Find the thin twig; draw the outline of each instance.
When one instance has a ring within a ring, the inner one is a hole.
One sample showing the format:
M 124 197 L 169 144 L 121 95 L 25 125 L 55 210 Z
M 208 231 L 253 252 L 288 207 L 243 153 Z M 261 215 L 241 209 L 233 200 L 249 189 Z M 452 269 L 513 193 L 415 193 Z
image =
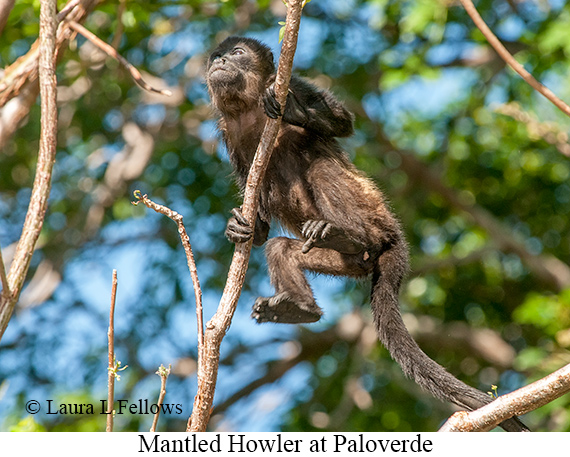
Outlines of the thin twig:
M 57 15 L 57 20 L 60 22 L 65 19 L 72 10 L 79 4 L 81 0 L 70 0 L 64 7 Z
M 142 89 L 164 95 L 171 96 L 172 92 L 166 89 L 156 89 L 143 80 L 141 73 L 115 50 L 112 46 L 106 43 L 99 38 L 80 24 L 71 20 L 67 20 L 66 24 L 75 31 L 83 36 L 96 46 L 115 59 L 125 67 L 133 79 Z
M 158 422 L 162 404 L 164 400 L 166 393 L 166 382 L 169 375 L 171 371 L 171 365 L 167 368 L 161 365 L 156 373 L 157 375 L 161 376 L 161 389 L 157 405 L 158 407 L 157 412 L 155 413 L 152 425 L 149 432 L 155 432 Z
M 198 388 L 191 416 L 188 421 L 187 431 L 205 431 L 210 418 L 217 378 L 221 343 L 230 326 L 244 282 L 252 246 L 252 239 L 248 242 L 236 245 L 227 280 L 217 312 L 206 326 L 204 356 L 198 366 Z M 267 120 L 246 182 L 242 212 L 253 228 L 256 218 L 260 186 L 270 159 L 280 126 L 281 118 Z M 286 99 L 292 68 L 292 64 L 297 44 L 297 38 L 302 8 L 302 0 L 289 0 L 288 5 L 285 30 L 276 78 L 275 89 L 276 98 L 281 106 L 285 106 Z
M 112 286 L 108 334 L 108 389 L 107 412 L 107 417 L 106 432 L 112 432 L 113 430 L 114 385 L 116 374 L 116 368 L 114 348 L 114 317 L 117 288 L 117 271 L 115 268 L 112 273 Z
M 471 0 L 460 0 L 466 11 L 476 25 L 501 58 L 515 71 L 532 87 L 544 96 L 568 116 L 570 116 L 570 107 L 560 99 L 549 89 L 541 83 L 536 80 L 508 51 L 486 24 L 478 12 Z
M 138 201 L 132 204 L 137 205 L 140 201 L 149 208 L 157 212 L 166 216 L 172 220 L 177 224 L 179 235 L 187 257 L 187 263 L 191 276 L 194 288 L 196 307 L 198 334 L 198 341 L 199 345 L 198 358 L 200 361 L 204 344 L 204 330 L 203 319 L 202 292 L 198 276 L 197 269 L 189 237 L 185 228 L 183 221 L 183 216 L 179 213 L 165 206 L 156 203 L 149 199 L 146 194 L 142 196 L 140 191 L 136 190 L 133 194 Z

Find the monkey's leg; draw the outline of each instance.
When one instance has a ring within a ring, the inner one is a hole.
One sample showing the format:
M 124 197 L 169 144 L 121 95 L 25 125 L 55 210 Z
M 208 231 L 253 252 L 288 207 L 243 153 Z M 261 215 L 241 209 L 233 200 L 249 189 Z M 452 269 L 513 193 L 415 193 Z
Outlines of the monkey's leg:
M 322 310 L 317 306 L 312 291 L 304 274 L 304 270 L 331 275 L 361 277 L 367 275 L 372 267 L 360 259 L 361 255 L 355 255 L 343 254 L 333 249 L 315 248 L 306 253 L 302 253 L 303 241 L 281 237 L 270 239 L 267 244 L 266 253 L 270 279 L 275 288 L 276 292 L 273 297 L 261 297 L 257 299 L 253 307 L 252 317 L 259 323 L 265 322 L 288 323 L 308 323 L 318 321 L 322 315 Z

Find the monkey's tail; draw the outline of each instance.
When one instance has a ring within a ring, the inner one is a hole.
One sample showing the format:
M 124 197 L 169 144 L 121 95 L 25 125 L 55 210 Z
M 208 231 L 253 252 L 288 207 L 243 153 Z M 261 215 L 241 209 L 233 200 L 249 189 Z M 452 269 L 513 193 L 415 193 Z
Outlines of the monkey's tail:
M 410 377 L 423 388 L 439 399 L 452 402 L 467 410 L 473 410 L 490 403 L 492 399 L 489 395 L 469 386 L 456 378 L 425 354 L 419 347 L 406 328 L 400 312 L 398 297 L 399 288 L 407 269 L 407 248 L 403 239 L 381 254 L 374 268 L 371 297 L 371 306 L 374 316 L 378 337 L 390 353 L 392 357 L 401 367 L 406 376 Z M 507 431 L 530 431 L 518 418 L 512 417 L 499 425 Z

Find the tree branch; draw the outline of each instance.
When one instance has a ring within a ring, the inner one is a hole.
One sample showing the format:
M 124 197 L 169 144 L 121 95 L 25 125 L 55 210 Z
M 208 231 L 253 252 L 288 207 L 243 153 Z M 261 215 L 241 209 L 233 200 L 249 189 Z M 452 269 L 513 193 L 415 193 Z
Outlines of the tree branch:
M 25 55 L 20 57 L 6 69 L 0 80 L 0 149 L 17 129 L 28 114 L 31 107 L 35 102 L 39 92 L 38 81 L 38 41 L 36 41 Z M 65 18 L 69 18 L 81 23 L 96 5 L 97 0 L 70 0 L 58 14 L 56 18 L 60 21 Z M 59 26 L 57 32 L 57 43 L 58 55 L 72 33 L 67 26 Z
M 109 317 L 108 340 L 108 390 L 107 409 L 106 432 L 112 432 L 114 419 L 113 412 L 114 408 L 114 395 L 115 379 L 117 371 L 116 361 L 114 347 L 114 317 L 116 300 L 117 286 L 118 282 L 117 277 L 117 270 L 114 269 L 112 273 L 112 286 L 110 310 Z
M 508 51 L 488 27 L 479 14 L 471 0 L 460 0 L 467 13 L 482 33 L 501 58 L 533 88 L 544 96 L 568 116 L 570 116 L 570 107 L 560 99 L 549 89 L 541 83 L 536 80 Z
M 7 22 L 10 13 L 15 3 L 15 0 L 0 0 L 0 36 Z
M 205 431 L 210 417 L 217 378 L 221 342 L 231 323 L 243 285 L 253 241 L 236 245 L 233 259 L 229 270 L 227 282 L 217 311 L 206 327 L 204 355 L 198 362 L 198 390 L 194 403 L 192 414 L 188 422 L 187 431 Z M 281 118 L 276 119 L 268 119 L 252 164 L 246 183 L 242 213 L 252 226 L 255 222 L 258 204 L 259 187 L 263 179 L 280 126 Z M 276 78 L 275 87 L 276 100 L 284 107 L 292 70 L 293 57 L 296 49 L 298 32 L 302 8 L 302 0 L 289 0 L 284 37 Z
M 72 20 L 67 20 L 66 23 L 72 29 L 79 33 L 96 46 L 115 59 L 128 70 L 135 83 L 141 88 L 150 92 L 154 92 L 162 95 L 171 96 L 172 92 L 166 89 L 158 89 L 153 87 L 144 80 L 140 72 L 124 58 L 110 45 L 106 43 L 80 24 Z
M 166 394 L 166 385 L 167 379 L 170 374 L 171 370 L 171 365 L 167 368 L 161 365 L 155 373 L 161 377 L 161 388 L 157 404 L 157 411 L 154 416 L 152 425 L 149 431 L 152 432 L 156 432 L 156 428 L 158 423 L 162 405 Z
M 18 243 L 8 276 L 8 285 L 9 295 L 1 295 L 0 300 L 0 340 L 11 317 L 23 285 L 29 267 L 36 243 L 42 228 L 51 186 L 52 171 L 55 160 L 57 137 L 57 109 L 56 98 L 57 94 L 56 79 L 56 32 L 57 28 L 56 7 L 56 0 L 41 1 L 40 15 L 39 74 L 41 102 L 41 130 L 38 160 L 31 198 L 20 239 Z
M 570 363 L 564 367 L 549 375 L 535 382 L 508 394 L 500 396 L 491 403 L 471 412 L 460 411 L 451 416 L 439 431 L 446 432 L 489 431 L 508 418 L 525 414 L 551 402 L 570 391 Z
M 141 195 L 140 190 L 135 190 L 134 195 L 138 201 L 132 204 L 137 205 L 140 201 L 149 208 L 168 217 L 177 224 L 179 235 L 187 257 L 187 263 L 192 279 L 194 289 L 196 305 L 198 332 L 198 348 L 199 358 L 202 353 L 204 345 L 203 307 L 202 304 L 202 292 L 192 249 L 188 235 L 183 222 L 183 216 L 167 207 L 156 203 L 151 200 L 145 195 Z

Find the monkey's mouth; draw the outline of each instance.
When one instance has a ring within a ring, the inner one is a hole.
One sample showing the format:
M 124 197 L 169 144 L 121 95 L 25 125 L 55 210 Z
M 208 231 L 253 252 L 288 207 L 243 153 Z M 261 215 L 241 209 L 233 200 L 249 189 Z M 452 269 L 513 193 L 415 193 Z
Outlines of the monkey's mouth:
M 209 75 L 213 75 L 215 73 L 222 72 L 227 73 L 228 71 L 229 70 L 222 65 L 214 65 L 210 68 L 209 73 Z
M 214 67 L 212 68 L 211 68 L 208 75 L 208 79 L 212 81 L 227 82 L 227 81 L 232 79 L 231 74 L 226 68 L 220 67 Z
M 236 81 L 235 75 L 229 69 L 219 66 L 217 67 L 212 67 L 209 72 L 208 78 L 211 83 L 214 83 L 226 85 L 233 85 Z

